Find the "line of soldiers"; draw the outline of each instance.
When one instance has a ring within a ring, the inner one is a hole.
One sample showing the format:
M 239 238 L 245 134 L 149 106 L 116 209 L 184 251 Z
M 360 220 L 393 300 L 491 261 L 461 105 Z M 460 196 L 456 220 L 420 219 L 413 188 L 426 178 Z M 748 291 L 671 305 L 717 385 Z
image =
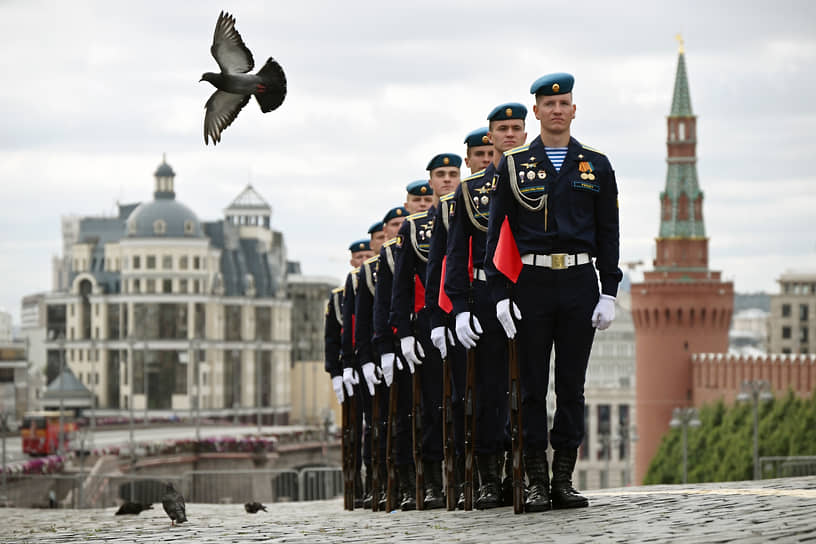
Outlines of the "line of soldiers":
M 576 141 L 569 130 L 577 109 L 572 101 L 573 76 L 558 72 L 538 78 L 530 88 L 541 133 L 525 146 L 527 109 L 521 103 L 500 104 L 486 116 L 490 125 L 467 134 L 465 163 L 472 175 L 460 180 L 461 157 L 453 153 L 439 153 L 427 163 L 428 179 L 409 183 L 404 205 L 392 208 L 368 230 L 369 237 L 350 244 L 352 270 L 344 285 L 331 291 L 326 320 L 326 368 L 343 411 L 343 447 L 346 508 L 364 507 L 376 510 L 441 508 L 484 509 L 513 504 L 516 513 L 588 506 L 588 501 L 572 486 L 572 475 L 584 431 L 584 380 L 595 329 L 605 330 L 614 318 L 614 302 L 620 280 L 617 187 L 613 169 L 605 155 Z M 555 351 L 556 410 L 549 431 L 546 400 L 552 347 Z M 547 456 L 548 442 L 553 448 L 552 479 Z M 365 483 L 359 475 L 365 464 Z

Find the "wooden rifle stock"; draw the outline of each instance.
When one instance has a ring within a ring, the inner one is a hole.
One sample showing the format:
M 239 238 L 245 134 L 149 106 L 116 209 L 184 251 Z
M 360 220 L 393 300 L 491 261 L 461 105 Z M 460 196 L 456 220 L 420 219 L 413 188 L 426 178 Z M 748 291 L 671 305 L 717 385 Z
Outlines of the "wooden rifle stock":
M 509 398 L 510 407 L 510 429 L 512 444 L 513 476 L 513 505 L 515 514 L 524 513 L 524 486 L 523 453 L 522 402 L 521 396 L 520 376 L 517 352 L 517 339 L 508 339 L 509 386 L 510 392 Z
M 468 511 L 473 509 L 474 479 L 474 435 L 475 413 L 474 399 L 475 379 L 475 363 L 476 353 L 475 348 L 467 350 L 466 375 L 466 383 L 464 405 L 464 440 L 465 454 L 464 497 L 464 510 Z
M 450 359 L 447 357 L 442 360 L 443 384 L 443 434 L 445 469 L 445 482 L 446 504 L 447 510 L 455 510 L 456 505 L 455 486 L 455 469 L 454 471 L 455 459 L 454 424 L 452 405 L 452 370 L 450 366 Z
M 398 486 L 398 479 L 396 466 L 393 451 L 396 442 L 397 422 L 396 424 L 398 400 L 397 376 L 394 376 L 393 381 L 389 389 L 389 405 L 387 426 L 386 449 L 387 482 L 386 511 L 389 512 L 393 511 L 397 506 L 394 501 Z
M 349 510 L 354 510 L 354 484 L 355 466 L 356 462 L 354 454 L 354 408 L 352 404 L 353 397 L 346 396 L 341 406 L 342 410 L 342 458 L 344 490 L 344 509 Z
M 379 512 L 380 471 L 381 462 L 380 455 L 380 433 L 381 421 L 379 405 L 379 396 L 383 392 L 379 390 L 382 386 L 374 385 L 374 393 L 371 397 L 371 439 L 371 457 L 372 455 L 371 469 L 372 473 L 370 479 L 371 485 L 372 507 L 372 512 Z
M 416 510 L 424 510 L 424 473 L 422 461 L 422 440 L 421 405 L 422 395 L 421 366 L 416 366 L 413 376 L 412 426 L 413 432 L 413 452 L 416 474 Z

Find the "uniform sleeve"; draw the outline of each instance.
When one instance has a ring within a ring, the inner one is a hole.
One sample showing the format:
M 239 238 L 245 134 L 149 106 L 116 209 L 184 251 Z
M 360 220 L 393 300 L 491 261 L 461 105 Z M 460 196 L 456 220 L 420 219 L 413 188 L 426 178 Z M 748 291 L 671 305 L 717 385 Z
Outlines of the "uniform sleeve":
M 513 205 L 513 198 L 509 184 L 506 157 L 503 157 L 497 169 L 498 175 L 495 188 L 490 200 L 488 224 L 488 230 L 486 238 L 486 249 L 484 267 L 489 291 L 494 302 L 510 297 L 509 281 L 496 267 L 493 261 L 501 230 L 505 217 L 509 217 L 512 226 L 514 219 L 512 215 Z
M 373 316 L 373 340 L 379 355 L 394 352 L 394 336 L 389 323 L 393 277 L 386 255 L 388 251 L 395 251 L 394 244 L 381 249 L 377 283 L 375 288 Z
M 622 273 L 618 265 L 619 261 L 619 223 L 618 190 L 614 171 L 607 161 L 608 173 L 601 184 L 601 189 L 595 210 L 596 239 L 597 245 L 596 268 L 598 269 L 602 293 L 612 296 L 616 296 L 619 284 L 622 279 Z
M 470 252 L 470 237 L 467 214 L 465 207 L 463 193 L 460 185 L 456 191 L 453 208 L 454 212 L 450 220 L 450 229 L 448 235 L 446 272 L 444 288 L 452 303 L 454 315 L 469 310 L 468 303 L 468 294 L 470 286 L 470 279 L 468 275 L 468 263 Z
M 325 317 L 325 350 L 325 363 L 324 368 L 333 378 L 342 374 L 342 366 L 340 361 L 341 339 L 341 326 L 335 316 L 334 297 L 330 294 Z
M 372 346 L 373 296 L 369 288 L 367 278 L 370 271 L 371 264 L 367 263 L 361 268 L 359 285 L 356 298 L 355 323 L 355 328 L 354 335 L 357 358 L 361 365 L 370 362 L 374 362 L 374 356 Z
M 354 315 L 355 299 L 352 276 L 352 273 L 348 273 L 346 280 L 342 308 L 343 312 L 342 345 L 341 355 L 343 369 L 348 368 L 355 368 L 354 359 L 354 341 L 353 337 L 354 323 Z
M 395 267 L 392 291 L 391 310 L 389 318 L 389 323 L 396 332 L 396 337 L 401 338 L 412 335 L 411 316 L 414 294 L 414 274 L 416 255 L 411 246 L 410 235 L 410 220 L 405 220 L 402 225 L 399 232 L 397 245 L 399 250 L 395 260 Z
M 425 309 L 429 312 L 431 329 L 444 324 L 444 313 L 438 304 L 438 300 L 440 289 L 442 263 L 445 256 L 447 241 L 447 231 L 442 221 L 440 214 L 443 209 L 440 203 L 440 213 L 438 213 L 432 231 L 427 267 L 425 291 Z

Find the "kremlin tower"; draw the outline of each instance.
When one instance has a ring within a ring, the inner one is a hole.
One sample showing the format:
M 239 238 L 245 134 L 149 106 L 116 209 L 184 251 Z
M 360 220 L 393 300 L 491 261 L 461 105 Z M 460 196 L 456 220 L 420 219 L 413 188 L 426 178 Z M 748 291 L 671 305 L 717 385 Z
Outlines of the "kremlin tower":
M 636 424 L 639 437 L 636 453 L 635 483 L 641 482 L 664 434 L 668 429 L 674 408 L 692 406 L 692 353 L 728 352 L 728 332 L 733 306 L 733 283 L 721 281 L 720 272 L 708 269 L 708 246 L 703 217 L 703 193 L 699 187 L 696 165 L 696 117 L 692 111 L 683 46 L 681 40 L 671 110 L 667 120 L 667 171 L 665 187 L 659 196 L 661 218 L 653 269 L 645 272 L 643 282 L 631 285 L 631 299 L 636 341 Z

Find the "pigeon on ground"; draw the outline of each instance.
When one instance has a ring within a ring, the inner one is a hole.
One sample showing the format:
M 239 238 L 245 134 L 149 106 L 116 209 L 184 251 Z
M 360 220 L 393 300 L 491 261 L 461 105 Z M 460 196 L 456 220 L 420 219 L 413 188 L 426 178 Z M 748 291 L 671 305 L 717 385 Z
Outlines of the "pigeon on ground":
M 149 509 L 152 509 L 152 504 L 133 502 L 126 501 L 126 502 L 122 504 L 115 514 L 116 515 L 138 515 L 142 511 Z
M 235 18 L 222 10 L 216 23 L 211 51 L 221 70 L 220 73 L 207 72 L 203 74 L 200 81 L 208 81 L 218 89 L 207 101 L 205 107 L 204 132 L 205 146 L 211 138 L 215 146 L 220 141 L 222 132 L 231 124 L 241 110 L 248 102 L 251 95 L 255 96 L 264 114 L 278 108 L 284 100 L 287 88 L 285 75 L 280 65 L 271 56 L 256 74 L 249 73 L 254 67 L 254 61 L 251 51 L 247 48 L 235 27 Z
M 162 498 L 162 504 L 164 509 L 171 521 L 171 526 L 183 523 L 187 521 L 185 509 L 185 501 L 183 496 L 178 492 L 177 492 L 172 483 L 168 482 L 166 485 L 166 491 Z
M 261 510 L 266 512 L 267 508 L 262 504 L 258 502 L 247 502 L 244 506 L 247 513 L 254 514 Z

